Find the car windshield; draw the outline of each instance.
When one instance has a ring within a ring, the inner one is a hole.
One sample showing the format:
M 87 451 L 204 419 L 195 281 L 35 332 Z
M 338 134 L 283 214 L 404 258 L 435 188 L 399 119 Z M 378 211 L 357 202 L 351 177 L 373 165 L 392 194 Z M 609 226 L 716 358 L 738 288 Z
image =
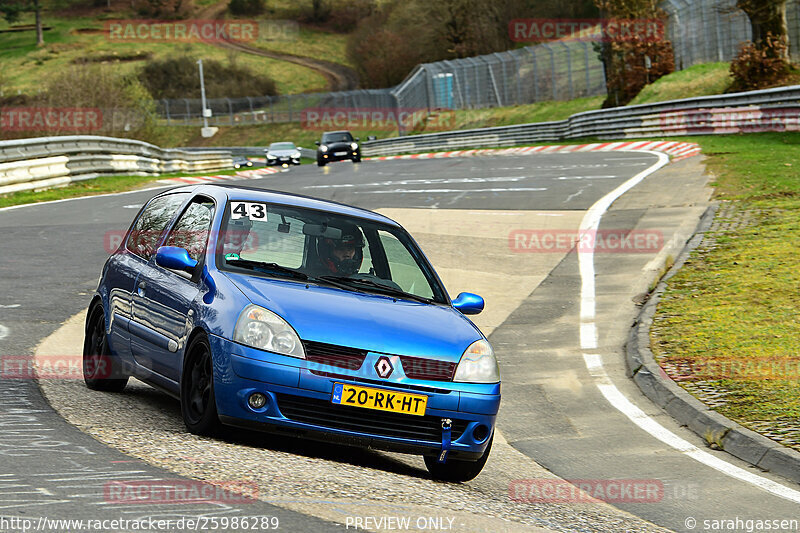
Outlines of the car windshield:
M 348 143 L 353 141 L 353 138 L 351 134 L 346 132 L 340 133 L 328 133 L 323 135 L 322 142 L 325 143 L 333 143 L 344 142 Z
M 269 150 L 292 150 L 296 148 L 294 144 L 290 142 L 281 142 L 277 143 L 273 143 L 269 146 Z
M 392 297 L 447 303 L 444 291 L 421 252 L 405 231 L 392 225 L 321 211 L 258 202 L 231 200 L 226 208 L 217 250 L 217 265 L 223 270 L 258 276 L 330 285 L 346 290 L 384 294 Z

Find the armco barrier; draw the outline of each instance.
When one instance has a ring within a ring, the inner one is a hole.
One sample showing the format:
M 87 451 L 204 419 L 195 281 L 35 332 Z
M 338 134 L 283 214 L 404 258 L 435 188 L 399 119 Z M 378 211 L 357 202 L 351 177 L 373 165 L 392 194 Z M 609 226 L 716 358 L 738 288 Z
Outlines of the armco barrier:
M 56 186 L 105 174 L 157 175 L 174 172 L 201 172 L 232 168 L 232 157 L 229 151 L 222 150 L 188 151 L 173 149 L 165 149 L 140 141 L 97 136 L 60 136 L 4 141 L 0 141 L 0 194 Z
M 720 134 L 772 131 L 800 131 L 800 85 L 772 89 L 686 99 L 578 113 L 563 121 L 537 123 L 478 129 L 452 131 L 384 139 L 363 143 L 364 156 L 376 156 L 427 151 L 519 145 L 591 137 L 602 139 L 626 139 L 662 136 Z

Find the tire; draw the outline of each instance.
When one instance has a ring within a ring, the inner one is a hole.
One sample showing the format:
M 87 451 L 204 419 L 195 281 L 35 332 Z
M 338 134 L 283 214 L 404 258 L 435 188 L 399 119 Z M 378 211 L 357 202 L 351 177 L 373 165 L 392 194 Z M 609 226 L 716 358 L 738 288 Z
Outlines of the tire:
M 319 160 L 317 162 L 318 167 L 324 167 L 326 164 L 326 162 Z
M 187 348 L 183 372 L 181 378 L 181 392 L 180 397 L 181 413 L 188 432 L 199 435 L 210 436 L 217 434 L 222 426 L 218 417 L 214 393 L 213 378 L 213 367 L 210 344 L 205 334 L 200 334 L 194 338 Z
M 98 303 L 91 307 L 87 317 L 82 363 L 85 385 L 92 390 L 107 392 L 121 392 L 125 387 L 128 381 L 128 376 L 122 371 L 119 359 L 111 354 L 105 328 L 105 317 L 102 305 Z
M 359 157 L 357 158 L 353 158 L 353 160 L 352 160 L 354 164 L 360 163 L 361 162 L 361 158 Z
M 433 457 L 425 456 L 424 459 L 426 466 L 433 479 L 441 481 L 452 482 L 465 482 L 474 479 L 482 470 L 487 460 L 491 450 L 493 438 L 493 435 L 490 439 L 484 452 L 477 461 L 449 460 L 445 463 L 438 463 L 438 457 Z

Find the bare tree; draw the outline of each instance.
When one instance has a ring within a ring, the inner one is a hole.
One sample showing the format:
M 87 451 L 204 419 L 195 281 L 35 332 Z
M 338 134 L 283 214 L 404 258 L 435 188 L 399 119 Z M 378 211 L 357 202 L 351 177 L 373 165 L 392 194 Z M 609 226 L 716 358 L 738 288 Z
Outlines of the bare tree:
M 782 56 L 780 58 L 788 61 L 788 31 L 786 17 L 786 0 L 737 0 L 737 7 L 743 10 L 749 19 L 752 32 L 752 41 L 757 49 L 761 49 L 769 56 Z M 778 39 L 785 40 L 786 48 L 767 46 L 768 35 Z

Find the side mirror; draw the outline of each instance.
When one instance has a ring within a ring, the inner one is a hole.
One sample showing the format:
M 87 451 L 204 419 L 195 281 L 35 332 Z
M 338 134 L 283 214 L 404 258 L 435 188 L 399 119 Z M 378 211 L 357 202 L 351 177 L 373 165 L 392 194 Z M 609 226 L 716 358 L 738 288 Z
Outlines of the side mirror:
M 320 141 L 315 141 L 315 145 L 320 146 Z
M 480 296 L 472 293 L 462 292 L 452 302 L 453 307 L 455 308 L 465 315 L 472 315 L 481 313 L 484 308 L 484 299 Z
M 165 268 L 181 271 L 190 271 L 196 267 L 198 262 L 190 257 L 188 251 L 184 248 L 169 246 L 163 246 L 157 249 L 156 258 L 156 264 Z
M 358 138 L 357 136 L 355 139 L 356 142 L 359 142 L 360 140 L 359 136 Z

